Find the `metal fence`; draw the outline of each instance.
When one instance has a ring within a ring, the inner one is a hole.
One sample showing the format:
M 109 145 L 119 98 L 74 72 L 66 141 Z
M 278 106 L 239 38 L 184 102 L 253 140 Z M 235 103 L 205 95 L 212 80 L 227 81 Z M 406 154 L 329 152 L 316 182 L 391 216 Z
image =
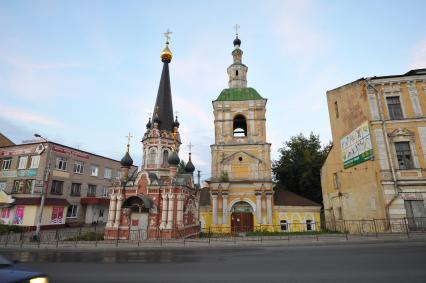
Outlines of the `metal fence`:
M 321 241 L 341 239 L 346 240 L 359 237 L 372 237 L 379 238 L 391 235 L 409 238 L 419 235 L 426 238 L 426 217 L 422 218 L 404 218 L 387 220 L 383 219 L 363 220 L 343 220 L 328 222 L 286 223 L 279 225 L 271 225 L 241 226 L 235 227 L 224 225 L 210 227 L 203 229 L 198 229 L 196 233 L 189 234 L 184 230 L 179 231 L 175 238 L 165 237 L 162 230 L 158 229 L 153 236 L 148 237 L 148 231 L 144 229 L 135 230 L 123 229 L 118 231 L 118 235 L 122 232 L 126 232 L 127 237 L 117 237 L 113 239 L 104 239 L 104 226 L 98 226 L 71 228 L 65 228 L 49 230 L 42 230 L 37 238 L 35 231 L 11 232 L 0 235 L 0 247 L 64 247 L 68 248 L 79 247 L 96 247 L 101 246 L 106 247 L 110 246 L 114 247 L 153 246 L 160 246 L 172 244 L 186 245 L 196 243 L 210 245 L 216 243 L 228 244 L 275 241 Z

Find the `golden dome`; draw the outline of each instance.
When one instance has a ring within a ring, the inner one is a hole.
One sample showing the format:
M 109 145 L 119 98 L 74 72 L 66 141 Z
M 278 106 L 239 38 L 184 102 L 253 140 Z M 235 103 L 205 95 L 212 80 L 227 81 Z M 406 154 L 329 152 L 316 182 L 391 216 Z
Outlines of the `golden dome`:
M 168 46 L 168 42 L 167 41 L 166 46 L 163 50 L 160 55 L 162 61 L 165 62 L 170 62 L 173 56 L 173 55 Z

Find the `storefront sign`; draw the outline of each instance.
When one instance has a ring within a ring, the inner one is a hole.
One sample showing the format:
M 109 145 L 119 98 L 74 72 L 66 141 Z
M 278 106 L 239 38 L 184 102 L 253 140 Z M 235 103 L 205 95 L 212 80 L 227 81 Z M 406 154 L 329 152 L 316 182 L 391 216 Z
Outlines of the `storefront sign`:
M 28 169 L 26 170 L 14 170 L 0 171 L 0 178 L 8 178 L 25 177 L 33 177 L 37 176 L 37 169 Z
M 24 207 L 22 206 L 17 206 L 15 209 L 15 213 L 13 223 L 14 225 L 18 224 L 23 224 L 24 212 Z
M 67 148 L 55 145 L 53 145 L 52 150 L 53 151 L 60 153 L 65 154 L 76 157 L 84 159 L 89 159 L 91 155 Z
M 53 207 L 51 220 L 51 224 L 62 224 L 63 218 L 64 207 Z
M 24 155 L 33 154 L 35 150 L 34 146 L 30 146 L 32 147 L 21 148 L 11 149 L 6 149 L 0 150 L 0 157 L 14 156 L 17 155 Z
M 368 125 L 368 122 L 364 122 L 361 126 L 357 128 L 349 134 L 342 138 L 341 141 L 342 158 L 345 169 L 356 165 L 369 160 L 373 160 L 374 157 L 373 152 L 370 133 Z

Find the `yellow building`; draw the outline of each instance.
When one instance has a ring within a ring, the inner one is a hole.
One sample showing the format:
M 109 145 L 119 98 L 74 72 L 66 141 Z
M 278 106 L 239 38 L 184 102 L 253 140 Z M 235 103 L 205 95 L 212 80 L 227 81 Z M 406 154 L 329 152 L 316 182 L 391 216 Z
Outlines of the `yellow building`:
M 426 224 L 426 211 L 425 207 L 426 191 L 426 92 L 426 69 L 419 69 L 400 75 L 367 78 L 363 78 L 327 92 L 327 97 L 333 144 L 332 148 L 322 168 L 321 177 L 325 214 L 328 224 L 332 226 L 340 220 L 365 220 L 380 219 L 374 229 L 401 229 L 403 223 L 413 229 Z
M 307 208 L 300 206 L 291 207 L 274 204 L 274 184 L 272 180 L 270 150 L 272 145 L 266 141 L 266 107 L 267 99 L 263 98 L 254 88 L 247 87 L 247 66 L 242 63 L 242 56 L 243 52 L 240 48 L 241 41 L 237 36 L 234 41 L 233 62 L 227 69 L 229 80 L 229 88 L 224 89 L 213 103 L 215 131 L 215 143 L 211 145 L 212 161 L 212 177 L 207 181 L 209 189 L 204 189 L 201 196 L 200 211 L 200 217 L 203 228 L 214 229 L 222 231 L 252 231 L 260 228 L 268 230 L 281 230 L 281 224 L 292 223 L 294 213 L 298 214 L 297 221 L 302 229 L 315 227 L 305 223 L 319 222 L 319 215 L 320 205 L 313 203 L 309 203 L 311 207 L 305 217 L 304 212 Z

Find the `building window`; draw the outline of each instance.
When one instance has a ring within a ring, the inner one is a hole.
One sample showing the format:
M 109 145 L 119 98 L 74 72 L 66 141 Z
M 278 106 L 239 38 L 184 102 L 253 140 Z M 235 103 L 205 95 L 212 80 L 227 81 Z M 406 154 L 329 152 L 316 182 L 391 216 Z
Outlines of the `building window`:
M 78 205 L 71 205 L 68 207 L 67 214 L 67 218 L 77 218 L 78 209 Z
M 12 190 L 12 193 L 21 194 L 31 194 L 33 191 L 35 184 L 35 180 L 15 180 L 14 183 Z
M 3 159 L 2 162 L 1 166 L 1 170 L 10 170 L 11 166 L 12 159 L 10 158 L 5 158 L 7 159 Z
M 62 157 L 57 157 L 56 160 L 56 167 L 55 167 L 56 169 L 65 171 L 66 169 L 67 163 L 67 159 Z
M 71 190 L 70 195 L 73 196 L 80 196 L 81 190 L 81 184 L 79 183 L 72 183 L 71 188 Z
M 116 178 L 121 179 L 122 175 L 122 174 L 121 170 L 117 170 L 116 173 Z
M 76 161 L 74 165 L 74 173 L 83 174 L 84 170 L 84 163 L 80 161 Z
M 236 76 L 238 76 L 238 70 L 236 70 Z
M 104 171 L 104 178 L 109 179 L 113 178 L 112 177 L 112 169 L 110 168 L 105 168 Z
M 281 231 L 288 231 L 288 225 L 287 220 L 281 220 L 280 223 Z
M 403 117 L 401 105 L 399 96 L 388 96 L 390 97 L 386 97 L 387 107 L 388 105 L 389 119 L 395 120 L 402 119 L 403 119 Z
M 239 114 L 234 117 L 233 124 L 233 133 L 234 137 L 243 137 L 247 136 L 247 125 L 245 117 L 243 115 Z
M 20 158 L 19 156 L 18 164 L 18 168 L 16 169 L 26 169 L 27 167 L 28 160 L 28 156 L 22 156 Z
M 108 187 L 104 186 L 103 185 L 101 192 L 101 197 L 103 197 L 107 198 L 108 196 Z
M 38 168 L 39 166 L 40 159 L 40 155 L 33 155 L 35 156 L 31 156 L 31 160 L 30 167 L 31 169 Z
M 7 182 L 3 181 L 1 182 L 0 183 L 0 192 L 5 190 L 6 188 L 6 183 Z
M 99 170 L 98 166 L 92 165 L 91 168 L 91 176 L 98 176 L 98 172 Z
M 335 116 L 337 120 L 338 117 L 339 119 L 339 113 L 338 104 L 336 100 L 334 103 Z
M 88 186 L 87 197 L 96 197 L 96 185 L 89 184 Z
M 398 168 L 401 169 L 413 169 L 414 167 L 411 151 L 409 142 L 395 142 L 395 149 L 398 162 Z
M 312 220 L 306 220 L 306 230 L 308 231 L 312 231 L 316 230 L 314 228 L 314 224 Z
M 168 163 L 168 158 L 169 154 L 167 150 L 164 150 L 163 153 L 163 160 L 162 164 L 165 165 L 169 164 Z
M 336 172 L 334 173 L 333 174 L 333 179 L 334 187 L 337 191 L 339 189 L 340 185 L 339 177 L 337 172 Z
M 103 218 L 104 214 L 104 209 L 100 209 L 99 212 L 99 218 Z
M 51 190 L 51 194 L 61 195 L 63 190 L 63 186 L 64 182 L 62 181 L 54 180 L 52 181 Z
M 155 149 L 151 149 L 149 153 L 148 164 L 156 164 L 156 151 Z

